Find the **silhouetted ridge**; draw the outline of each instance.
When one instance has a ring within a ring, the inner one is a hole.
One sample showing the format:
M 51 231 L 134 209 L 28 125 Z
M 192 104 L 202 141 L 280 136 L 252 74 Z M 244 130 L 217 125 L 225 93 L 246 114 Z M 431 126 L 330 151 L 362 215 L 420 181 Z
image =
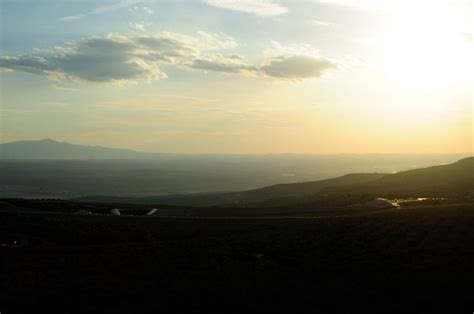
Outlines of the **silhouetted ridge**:
M 399 197 L 408 196 L 446 196 L 450 195 L 461 196 L 474 190 L 474 157 L 468 157 L 451 164 L 430 167 L 399 172 L 379 179 L 375 181 L 361 184 L 355 187 L 343 187 L 340 191 L 355 193 L 369 192 L 373 194 L 384 195 L 391 195 Z
M 60 142 L 50 139 L 44 139 L 36 141 L 22 141 L 0 144 L 0 159 L 75 159 L 79 160 L 84 159 L 133 159 L 154 158 L 163 154 L 143 153 L 128 149 L 121 149 L 98 146 L 77 145 L 66 142 Z

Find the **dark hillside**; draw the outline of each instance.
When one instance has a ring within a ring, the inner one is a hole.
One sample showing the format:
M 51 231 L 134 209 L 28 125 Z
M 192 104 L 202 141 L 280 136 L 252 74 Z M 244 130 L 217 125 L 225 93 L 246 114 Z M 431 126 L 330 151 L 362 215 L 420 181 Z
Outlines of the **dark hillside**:
M 379 196 L 386 195 L 391 195 L 395 197 L 417 197 L 421 196 L 440 197 L 466 197 L 467 194 L 474 192 L 474 157 L 469 157 L 452 164 L 438 166 L 401 172 L 384 177 L 372 182 L 363 183 L 356 186 L 350 186 L 330 189 L 331 191 L 357 193 L 368 193 Z
M 258 189 L 239 192 L 178 195 L 137 198 L 122 198 L 102 196 L 78 198 L 79 201 L 94 202 L 108 202 L 146 204 L 155 204 L 181 206 L 222 206 L 245 207 L 289 207 L 337 207 L 363 203 L 378 197 L 396 198 L 411 197 L 438 197 L 467 200 L 471 199 L 474 194 L 474 157 L 470 157 L 451 164 L 406 171 L 393 174 L 374 173 L 364 174 L 352 174 L 325 180 L 288 184 L 280 184 Z
M 181 219 L 63 215 L 0 214 L 0 259 L 2 267 L 0 274 L 0 303 L 3 313 L 34 313 L 43 307 L 49 313 L 339 313 L 471 313 L 474 299 L 472 292 L 474 253 L 474 212 L 472 207 L 462 207 L 398 210 L 362 215 L 316 219 Z M 20 247 L 7 246 L 15 239 Z

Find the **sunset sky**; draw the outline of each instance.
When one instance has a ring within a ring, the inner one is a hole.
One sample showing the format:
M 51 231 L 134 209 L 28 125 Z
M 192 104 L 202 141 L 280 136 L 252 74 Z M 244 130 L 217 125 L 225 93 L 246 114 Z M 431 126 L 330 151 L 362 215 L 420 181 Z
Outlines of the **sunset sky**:
M 0 0 L 0 142 L 47 138 L 81 144 L 128 148 L 144 151 L 188 153 L 473 153 L 473 9 L 471 0 L 307 0 L 303 1 L 199 0 L 128 0 L 114 1 Z

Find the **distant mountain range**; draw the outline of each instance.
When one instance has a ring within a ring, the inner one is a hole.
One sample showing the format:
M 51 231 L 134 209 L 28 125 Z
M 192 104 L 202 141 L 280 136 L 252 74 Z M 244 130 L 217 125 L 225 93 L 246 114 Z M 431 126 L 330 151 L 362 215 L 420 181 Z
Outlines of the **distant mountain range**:
M 288 184 L 279 184 L 263 188 L 239 192 L 202 194 L 197 194 L 135 198 L 108 197 L 104 196 L 77 198 L 81 201 L 115 203 L 154 204 L 179 206 L 264 207 L 325 206 L 345 206 L 357 203 L 362 203 L 377 197 L 402 198 L 415 197 L 450 197 L 460 199 L 474 199 L 474 157 L 469 157 L 450 164 L 399 172 L 394 174 L 375 173 L 363 174 L 351 174 L 335 178 L 311 182 Z
M 244 155 L 143 153 L 134 150 L 78 145 L 46 139 L 38 141 L 24 141 L 0 144 L 0 197 L 31 198 L 54 198 L 67 199 L 82 197 L 93 200 L 114 200 L 135 203 L 160 204 L 191 206 L 272 206 L 288 204 L 348 204 L 362 198 L 395 194 L 442 195 L 466 192 L 466 186 L 472 186 L 472 166 L 465 166 L 470 163 L 463 160 L 450 166 L 445 166 L 400 172 L 400 171 L 450 163 L 465 156 L 459 155 L 432 155 L 374 154 L 304 155 L 292 154 Z M 105 195 L 101 197 L 88 198 L 95 195 Z
M 66 160 L 70 159 L 76 160 L 99 159 L 147 159 L 167 156 L 170 154 L 148 153 L 137 152 L 133 150 L 109 148 L 100 146 L 93 146 L 77 145 L 64 142 L 60 142 L 49 139 L 34 141 L 22 141 L 0 144 L 0 159 L 59 159 Z
M 428 154 L 424 155 L 414 154 L 284 154 L 188 154 L 153 152 L 141 152 L 130 149 L 122 149 L 99 146 L 83 145 L 72 144 L 67 142 L 62 142 L 51 139 L 43 139 L 41 140 L 32 140 L 18 141 L 6 143 L 0 143 L 0 160 L 103 160 L 142 160 L 179 158 L 188 159 L 202 158 L 239 159 L 245 158 L 245 160 L 255 159 L 278 159 L 285 160 L 294 159 L 307 160 L 317 158 L 324 160 L 343 160 L 352 159 L 356 162 L 365 159 L 372 161 L 377 161 L 385 160 L 395 168 L 400 167 L 405 168 L 411 163 L 420 165 L 427 164 L 434 164 L 448 160 L 452 161 L 461 158 L 466 157 L 466 154 Z

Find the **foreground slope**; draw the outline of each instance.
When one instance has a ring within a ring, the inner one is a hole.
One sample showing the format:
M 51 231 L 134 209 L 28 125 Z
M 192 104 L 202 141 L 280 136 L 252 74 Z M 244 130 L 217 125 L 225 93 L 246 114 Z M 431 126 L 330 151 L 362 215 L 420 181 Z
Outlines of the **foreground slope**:
M 315 219 L 181 219 L 100 216 L 11 214 L 0 213 L 0 256 L 4 257 L 0 274 L 0 304 L 4 313 L 37 313 L 39 308 L 46 308 L 48 313 L 194 313 L 407 313 L 471 313 L 474 299 L 472 292 L 474 253 L 474 211 L 472 207 L 451 207 L 392 211 Z M 14 239 L 23 247 L 7 246 Z

